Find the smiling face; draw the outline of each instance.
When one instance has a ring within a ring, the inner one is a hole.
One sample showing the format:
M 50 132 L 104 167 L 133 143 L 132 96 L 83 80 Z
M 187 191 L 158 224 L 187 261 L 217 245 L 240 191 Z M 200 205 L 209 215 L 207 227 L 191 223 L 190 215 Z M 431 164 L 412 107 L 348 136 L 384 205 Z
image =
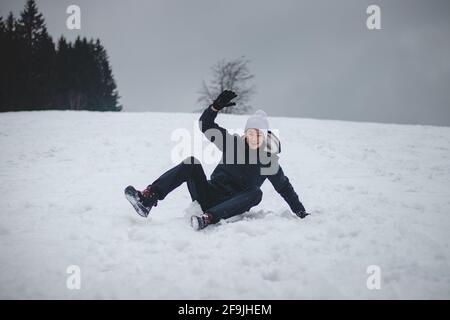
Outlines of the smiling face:
M 263 143 L 264 139 L 264 135 L 262 131 L 258 129 L 250 128 L 246 130 L 245 135 L 247 143 L 251 149 L 258 149 Z

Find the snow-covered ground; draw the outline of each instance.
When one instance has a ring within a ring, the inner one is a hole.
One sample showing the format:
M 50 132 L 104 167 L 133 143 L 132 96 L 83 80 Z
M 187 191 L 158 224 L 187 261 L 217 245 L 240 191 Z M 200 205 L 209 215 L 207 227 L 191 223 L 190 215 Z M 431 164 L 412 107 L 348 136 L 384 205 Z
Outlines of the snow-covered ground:
M 291 214 L 287 205 L 267 180 L 263 187 L 264 201 L 243 216 L 195 233 L 188 224 L 189 213 L 199 209 L 191 202 L 187 187 L 182 185 L 154 208 L 149 219 L 138 217 L 123 195 L 124 187 L 131 184 L 141 189 L 172 166 L 171 153 L 177 143 L 171 140 L 171 133 L 179 127 L 194 132 L 199 114 L 51 112 L 0 113 L 0 298 L 173 298 L 190 299 L 233 298 L 278 299 L 323 298 L 421 298 L 450 298 L 450 128 L 441 127 L 363 123 L 286 118 L 270 118 L 272 127 L 279 129 L 283 150 L 280 162 L 305 206 L 314 215 L 301 220 Z M 81 269 L 81 290 L 68 290 L 66 285 L 68 265 L 78 265 Z M 381 290 L 369 290 L 366 285 L 368 265 L 381 267 Z M 245 116 L 218 115 L 218 123 L 229 128 L 244 127 Z M 209 175 L 214 165 L 204 165 Z

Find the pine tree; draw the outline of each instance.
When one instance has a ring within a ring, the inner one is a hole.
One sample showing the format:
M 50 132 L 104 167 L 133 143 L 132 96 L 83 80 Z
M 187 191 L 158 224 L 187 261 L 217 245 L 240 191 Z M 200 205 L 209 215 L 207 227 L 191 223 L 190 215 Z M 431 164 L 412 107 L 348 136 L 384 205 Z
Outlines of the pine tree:
M 0 73 L 0 111 L 2 111 L 4 106 L 6 97 L 5 88 L 4 89 L 6 82 L 6 76 L 4 72 L 5 66 L 5 57 L 4 50 L 0 50 L 0 70 L 2 70 L 2 73 Z M 0 16 L 0 48 L 6 48 L 6 29 L 4 21 L 2 16 Z
M 94 47 L 95 57 L 97 68 L 99 68 L 100 78 L 98 97 L 98 111 L 120 111 L 122 108 L 118 103 L 119 96 L 117 91 L 117 87 L 114 79 L 110 65 L 108 56 L 106 52 L 99 39 L 97 39 Z
M 25 69 L 25 77 L 23 87 L 23 96 L 22 105 L 25 109 L 48 108 L 50 104 L 49 98 L 51 95 L 51 77 L 53 70 L 53 64 L 55 53 L 54 43 L 48 33 L 45 24 L 43 16 L 38 11 L 35 0 L 27 0 L 25 7 L 20 16 L 17 27 L 17 31 L 22 45 L 21 56 L 22 62 Z
M 23 79 L 23 68 L 20 62 L 19 56 L 20 52 L 20 44 L 16 33 L 17 27 L 17 23 L 11 11 L 5 22 L 3 22 L 2 42 L 1 49 L 2 47 L 0 61 L 2 73 L 1 71 L 0 106 L 0 111 L 11 111 L 18 110 L 18 105 L 17 100 L 20 95 L 19 89 L 19 85 Z
M 11 12 L 5 22 L 0 16 L 0 71 L 0 111 L 48 109 L 62 109 L 104 111 L 119 111 L 123 108 L 118 103 L 119 95 L 106 51 L 98 39 L 96 41 L 78 37 L 73 43 L 69 42 L 62 36 L 58 41 L 57 49 L 47 31 L 43 16 L 38 11 L 35 0 L 28 0 L 17 21 Z
M 69 104 L 68 93 L 70 89 L 71 85 L 70 76 L 72 71 L 71 68 L 71 57 L 70 57 L 72 48 L 70 42 L 69 44 L 65 38 L 62 35 L 58 41 L 57 47 L 57 51 L 55 59 L 54 89 L 55 93 L 53 102 L 56 109 L 66 109 Z

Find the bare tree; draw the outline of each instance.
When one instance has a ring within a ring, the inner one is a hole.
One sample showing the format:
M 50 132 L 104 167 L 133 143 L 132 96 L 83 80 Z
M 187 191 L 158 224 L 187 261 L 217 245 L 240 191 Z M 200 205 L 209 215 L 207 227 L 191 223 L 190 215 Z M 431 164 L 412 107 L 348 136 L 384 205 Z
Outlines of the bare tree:
M 255 77 L 250 72 L 248 66 L 249 61 L 243 56 L 229 61 L 221 60 L 212 67 L 212 78 L 208 86 L 204 80 L 202 89 L 199 92 L 200 96 L 197 101 L 197 102 L 202 104 L 203 108 L 211 104 L 216 97 L 224 90 L 233 90 L 238 96 L 233 102 L 236 102 L 236 106 L 225 108 L 220 112 L 226 113 L 243 114 L 251 112 L 252 107 L 249 103 L 252 95 L 255 93 L 255 89 L 254 85 L 249 85 L 248 82 Z

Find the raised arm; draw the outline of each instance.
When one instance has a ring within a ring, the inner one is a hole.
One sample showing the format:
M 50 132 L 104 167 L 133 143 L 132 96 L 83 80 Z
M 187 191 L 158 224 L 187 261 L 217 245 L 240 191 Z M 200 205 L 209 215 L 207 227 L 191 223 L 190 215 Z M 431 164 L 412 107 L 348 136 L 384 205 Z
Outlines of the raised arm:
M 234 92 L 226 90 L 217 97 L 217 98 L 209 107 L 205 109 L 201 116 L 199 120 L 199 126 L 201 131 L 205 134 L 206 138 L 212 142 L 222 151 L 224 151 L 224 149 L 228 143 L 228 141 L 232 141 L 233 137 L 226 129 L 218 125 L 215 121 L 218 112 L 225 107 L 233 106 L 235 103 L 230 101 L 237 96 Z
M 278 169 L 277 173 L 273 175 L 269 175 L 268 178 L 276 190 L 283 198 L 288 204 L 293 213 L 294 213 L 301 218 L 305 218 L 307 214 L 303 205 L 300 201 L 298 196 L 290 182 L 288 178 L 284 173 L 280 165 L 278 165 Z

